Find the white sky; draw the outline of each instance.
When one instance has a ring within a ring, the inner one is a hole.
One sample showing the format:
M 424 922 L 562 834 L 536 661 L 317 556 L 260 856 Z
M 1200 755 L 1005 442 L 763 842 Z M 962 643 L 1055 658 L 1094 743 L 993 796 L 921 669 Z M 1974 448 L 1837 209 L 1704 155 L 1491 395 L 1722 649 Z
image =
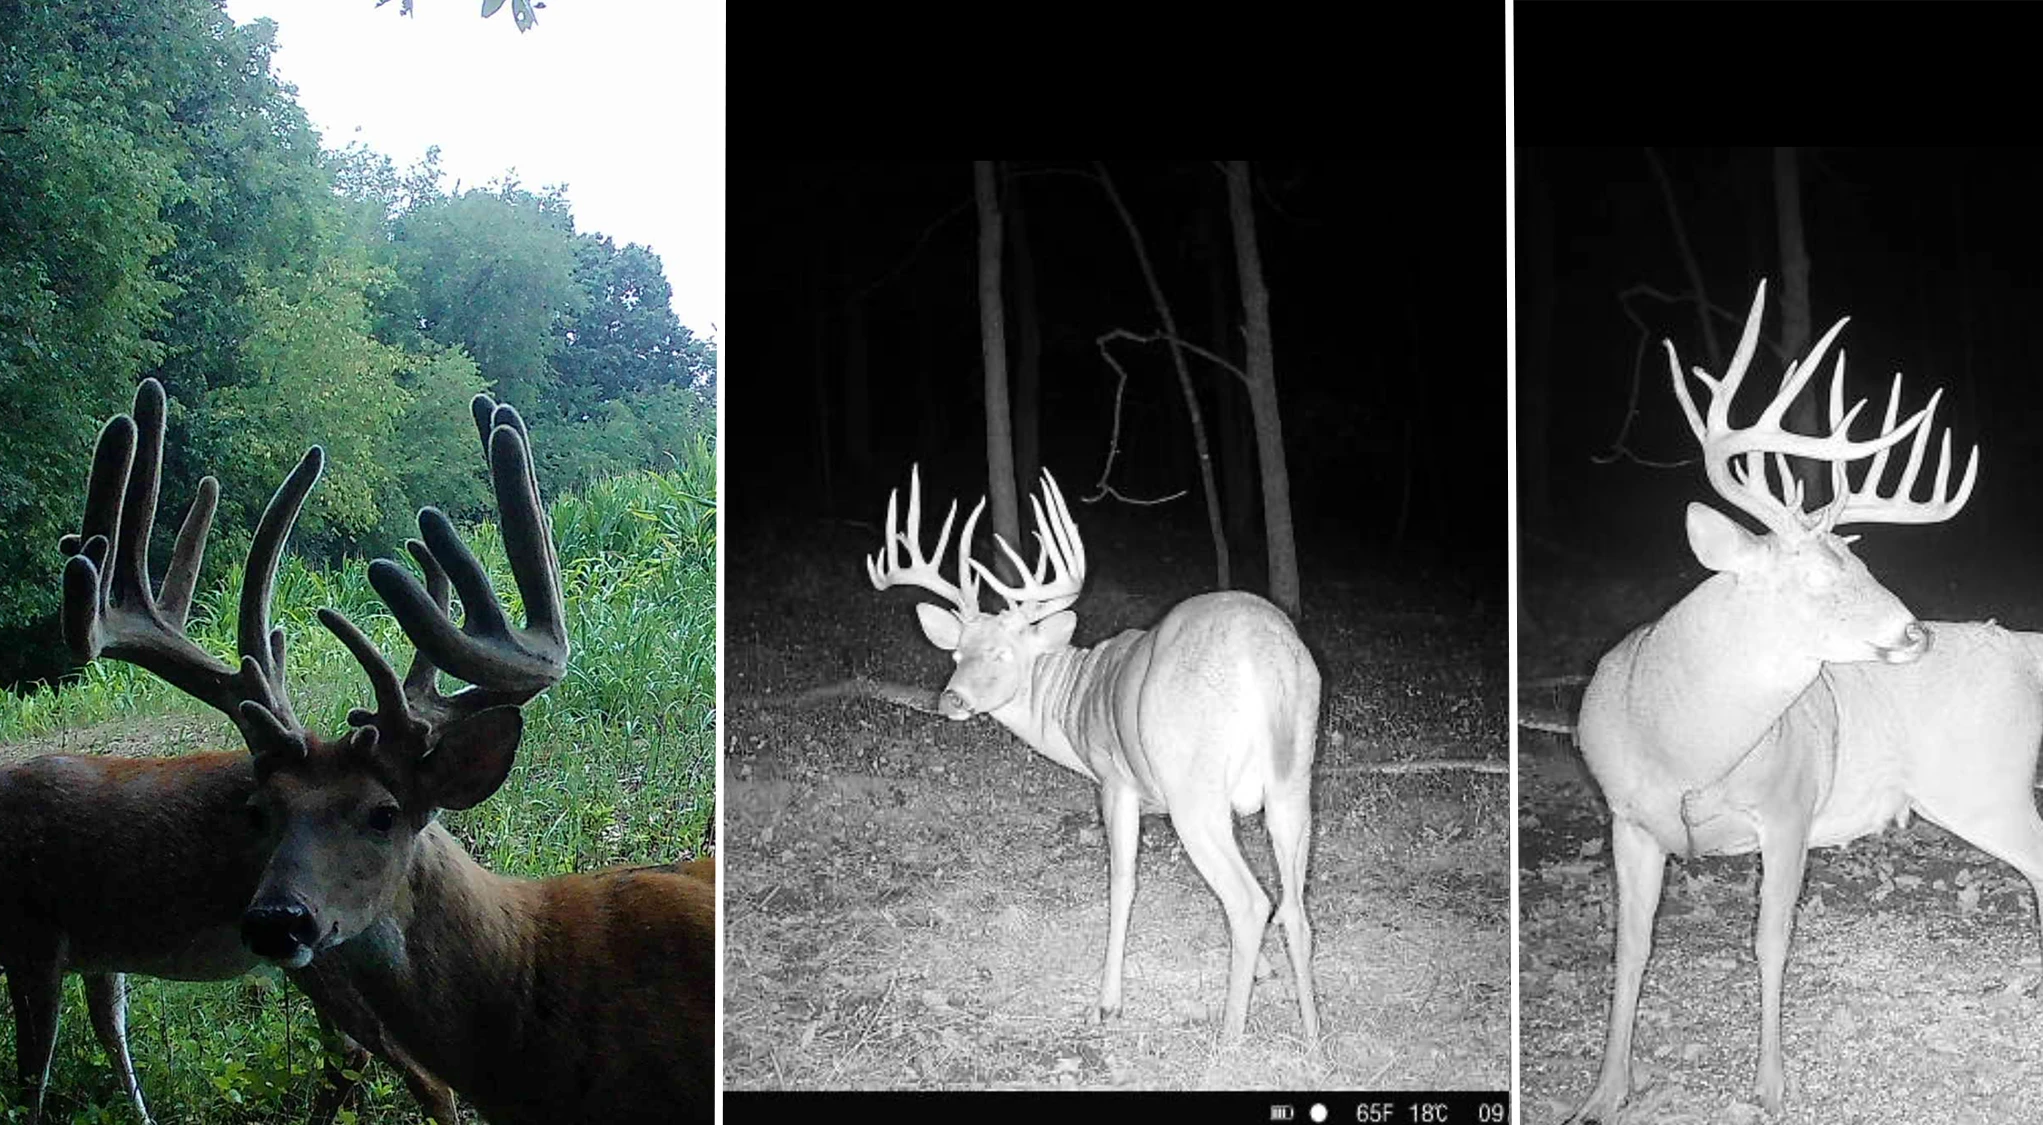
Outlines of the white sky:
M 725 6 L 722 0 L 551 0 L 531 32 L 517 32 L 509 5 L 484 20 L 478 0 L 416 0 L 414 17 L 402 17 L 396 0 L 378 8 L 372 0 L 226 0 L 237 24 L 267 16 L 278 25 L 274 71 L 291 84 L 328 148 L 358 141 L 391 157 L 400 172 L 439 144 L 447 186 L 480 187 L 513 167 L 528 190 L 564 182 L 579 230 L 648 245 L 662 257 L 677 316 L 697 337 L 722 339 L 725 257 Z

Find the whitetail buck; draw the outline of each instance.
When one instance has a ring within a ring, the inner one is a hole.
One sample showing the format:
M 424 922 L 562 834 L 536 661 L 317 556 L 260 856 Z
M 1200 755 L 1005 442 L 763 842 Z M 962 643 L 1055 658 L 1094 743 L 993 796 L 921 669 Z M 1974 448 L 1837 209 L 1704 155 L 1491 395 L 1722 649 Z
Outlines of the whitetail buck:
M 939 709 L 954 720 L 987 713 L 1042 755 L 1097 782 L 1110 846 L 1110 929 L 1096 1017 L 1120 1012 L 1125 938 L 1134 893 L 1140 814 L 1166 811 L 1189 857 L 1223 903 L 1231 934 L 1231 959 L 1221 1031 L 1231 1041 L 1244 1030 L 1255 962 L 1271 915 L 1270 901 L 1237 848 L 1232 816 L 1263 809 L 1284 895 L 1275 913 L 1285 929 L 1306 1040 L 1316 1045 L 1319 1029 L 1311 966 L 1311 932 L 1303 902 L 1310 838 L 1310 786 L 1320 688 L 1319 671 L 1288 617 L 1266 600 L 1240 591 L 1204 594 L 1179 603 L 1151 630 L 1127 630 L 1088 649 L 1072 647 L 1075 603 L 1086 575 L 1083 544 L 1055 481 L 1045 472 L 1041 500 L 1032 497 L 1040 553 L 1033 573 L 997 534 L 994 540 L 1023 577 L 1016 587 L 1005 586 L 970 555 L 973 529 L 985 503 L 975 507 L 960 536 L 957 584 L 938 575 L 957 505 L 947 515 L 933 562 L 920 551 L 919 472 L 912 472 L 906 534 L 896 530 L 896 494 L 890 494 L 884 552 L 866 561 L 875 588 L 910 584 L 946 598 L 951 606 L 917 605 L 922 628 L 933 644 L 952 653 L 958 666 L 939 699 Z M 978 589 L 982 580 L 1008 603 L 997 615 L 978 611 Z
M 1755 947 L 1761 982 L 1760 1046 L 1755 1086 L 1763 1107 L 1778 1112 L 1785 1088 L 1780 1035 L 1782 977 L 1807 848 L 1844 843 L 1920 814 L 2020 870 L 2043 895 L 2043 828 L 2030 795 L 2043 720 L 2043 635 L 2012 633 L 1988 623 L 1923 623 L 1873 578 L 1834 529 L 1850 523 L 1930 523 L 1952 518 L 1967 501 L 1977 474 L 1976 448 L 1955 493 L 1949 491 L 1950 439 L 1944 434 L 1933 494 L 1921 502 L 1912 497 L 1938 399 L 1897 425 L 1900 379 L 1895 380 L 1880 436 L 1856 441 L 1848 433 L 1863 402 L 1843 410 L 1841 354 L 1831 384 L 1828 435 L 1784 432 L 1780 420 L 1845 322 L 1833 326 L 1801 364 L 1791 364 L 1776 396 L 1749 427 L 1733 428 L 1729 409 L 1754 353 L 1766 294 L 1762 282 L 1729 368 L 1721 380 L 1695 370 L 1711 397 L 1706 413 L 1695 410 L 1671 343 L 1666 346 L 1678 397 L 1701 447 L 1709 480 L 1722 498 L 1766 527 L 1757 537 L 1708 507 L 1693 503 L 1686 514 L 1690 546 L 1713 575 L 1654 623 L 1635 631 L 1603 658 L 1584 697 L 1578 727 L 1581 749 L 1610 806 L 1617 895 L 1615 978 L 1606 1046 L 1598 1081 L 1572 1120 L 1610 1120 L 1629 1093 L 1632 1028 L 1667 856 L 1760 852 L 1762 873 Z M 1817 511 L 1806 511 L 1786 460 L 1789 455 L 1829 462 L 1835 497 Z M 1880 492 L 1891 447 L 1912 436 L 1906 466 L 1891 493 Z M 1872 461 L 1854 487 L 1846 467 L 1869 456 Z
M 240 918 L 268 859 L 261 838 L 246 826 L 246 805 L 255 790 L 255 770 L 246 752 L 149 759 L 49 755 L 0 770 L 0 955 L 16 1020 L 17 1070 L 29 1099 L 31 1123 L 39 1118 L 54 1049 L 65 973 L 82 972 L 91 1021 L 139 1118 L 151 1120 L 126 1048 L 124 972 L 198 982 L 235 978 L 261 962 L 240 943 Z M 272 504 L 255 535 L 241 597 L 243 672 L 239 676 L 198 649 L 183 632 L 218 495 L 217 482 L 206 477 L 181 530 L 160 597 L 152 591 L 146 556 L 160 473 L 164 412 L 163 387 L 151 378 L 137 390 L 134 417 L 118 416 L 103 432 L 83 537 L 66 537 L 67 555 L 94 540 L 93 557 L 78 573 L 74 606 L 88 614 L 66 614 L 67 635 L 82 660 L 99 650 L 177 678 L 247 731 L 243 699 L 272 700 L 288 714 L 281 675 L 269 673 L 268 598 L 273 569 L 297 504 Z M 374 1024 L 356 1018 L 346 1029 L 397 1066 L 422 1107 L 447 1125 L 454 1122 L 452 1095 L 383 1040 Z M 313 1118 L 330 1121 L 352 1081 L 331 1067 Z M 317 475 L 316 458 L 299 475 Z
M 513 629 L 484 571 L 442 513 L 425 508 L 409 550 L 428 577 L 425 586 L 388 559 L 371 564 L 370 580 L 418 651 L 405 679 L 345 616 L 326 608 L 318 616 L 363 665 L 378 707 L 350 712 L 348 735 L 326 740 L 297 721 L 284 694 L 282 630 L 263 634 L 271 575 L 291 521 L 317 476 L 322 454 L 313 448 L 276 493 L 247 570 L 259 600 L 243 603 L 240 670 L 218 664 L 174 631 L 131 628 L 142 639 L 116 647 L 101 638 L 123 635 L 123 616 L 100 577 L 111 553 L 117 576 L 144 554 L 155 489 L 153 475 L 128 479 L 134 424 L 117 417 L 103 432 L 89 490 L 85 539 L 66 567 L 64 616 L 74 647 L 133 661 L 195 696 L 233 708 L 253 759 L 254 793 L 220 831 L 255 826 L 268 862 L 241 911 L 241 939 L 254 953 L 294 970 L 294 979 L 348 1032 L 365 1023 L 500 1124 L 708 1120 L 714 1107 L 714 864 L 625 869 L 536 880 L 505 878 L 483 870 L 436 820 L 437 810 L 469 808 L 492 795 L 510 771 L 522 730 L 521 705 L 562 677 L 568 650 L 557 560 L 530 462 L 525 424 L 513 409 L 477 395 L 472 410 L 492 470 L 505 547 L 529 624 Z M 446 697 L 436 688 L 440 669 L 473 685 Z M 449 580 L 466 607 L 461 629 L 449 617 Z

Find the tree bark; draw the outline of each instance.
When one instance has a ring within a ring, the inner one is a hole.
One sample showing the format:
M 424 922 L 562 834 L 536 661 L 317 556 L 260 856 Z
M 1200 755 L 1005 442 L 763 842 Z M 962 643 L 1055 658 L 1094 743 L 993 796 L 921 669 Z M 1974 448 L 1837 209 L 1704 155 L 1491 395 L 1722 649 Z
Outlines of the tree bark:
M 1268 292 L 1263 280 L 1255 232 L 1249 162 L 1237 159 L 1226 163 L 1229 205 L 1241 284 L 1247 340 L 1248 393 L 1257 433 L 1269 564 L 1270 599 L 1297 620 L 1302 616 L 1302 605 L 1289 497 L 1289 484 L 1275 376 Z
M 1001 291 L 1003 234 L 993 161 L 974 161 L 975 193 L 980 223 L 978 289 L 984 374 L 988 478 L 988 491 L 994 531 L 1019 551 L 1022 547 L 1019 529 L 1007 371 L 1003 300 Z M 995 565 L 1004 582 L 1013 583 L 1021 579 L 1005 552 L 996 552 Z M 970 552 L 971 544 L 961 542 L 960 552 Z

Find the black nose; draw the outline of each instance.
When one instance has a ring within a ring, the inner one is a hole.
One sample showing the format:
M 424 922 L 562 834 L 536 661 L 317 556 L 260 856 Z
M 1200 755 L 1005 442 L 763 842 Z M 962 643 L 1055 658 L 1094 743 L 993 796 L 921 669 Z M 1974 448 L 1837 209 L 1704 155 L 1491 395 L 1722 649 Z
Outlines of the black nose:
M 278 904 L 261 904 L 250 906 L 243 915 L 242 932 L 244 944 L 257 955 L 274 960 L 288 960 L 314 945 L 319 935 L 317 924 L 310 910 L 300 903 L 294 901 Z

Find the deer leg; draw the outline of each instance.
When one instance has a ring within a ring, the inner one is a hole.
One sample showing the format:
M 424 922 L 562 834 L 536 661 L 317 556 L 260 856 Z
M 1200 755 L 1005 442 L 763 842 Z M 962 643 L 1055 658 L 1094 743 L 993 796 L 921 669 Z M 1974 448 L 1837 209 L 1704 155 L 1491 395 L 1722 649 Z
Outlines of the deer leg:
M 1300 784 L 1271 792 L 1266 799 L 1264 811 L 1265 825 L 1273 845 L 1282 891 L 1275 917 L 1282 923 L 1293 968 L 1303 1028 L 1308 1044 L 1317 1047 L 1319 1025 L 1311 964 L 1312 932 L 1303 904 L 1311 833 L 1311 815 L 1309 785 Z
M 141 1092 L 135 1074 L 126 1036 L 127 993 L 124 975 L 119 973 L 83 973 L 83 985 L 89 1014 L 96 1036 L 114 1065 L 122 1085 L 143 1125 L 154 1125 Z
M 351 988 L 332 984 L 311 970 L 293 973 L 293 979 L 313 1000 L 323 1052 L 322 1083 L 310 1117 L 311 1125 L 331 1125 L 340 1109 L 354 1099 L 371 1053 L 396 1069 L 426 1118 L 441 1125 L 457 1125 L 459 1118 L 453 1093 L 444 1083 L 433 1077 L 383 1033 L 381 1024 Z
M 1177 802 L 1171 809 L 1171 819 L 1191 860 L 1222 902 L 1232 935 L 1228 987 L 1221 1029 L 1223 1041 L 1237 1040 L 1244 1030 L 1255 962 L 1270 918 L 1270 901 L 1241 855 L 1233 833 L 1232 812 L 1221 793 L 1209 804 Z
M 56 939 L 53 947 L 32 958 L 13 957 L 8 964 L 8 989 L 15 1015 L 17 1046 L 17 1072 L 29 1108 L 28 1125 L 36 1125 L 40 1120 L 55 1046 L 61 1007 L 61 989 L 65 959 L 62 939 Z
M 1122 1007 L 1122 976 L 1127 928 L 1137 881 L 1136 869 L 1140 822 L 1140 795 L 1131 785 L 1104 785 L 1100 794 L 1103 818 L 1107 831 L 1110 855 L 1110 921 L 1108 942 L 1098 1007 L 1093 1016 L 1094 1022 L 1119 1015 Z
M 1610 1120 L 1630 1092 L 1630 1059 L 1633 1028 L 1644 969 L 1650 953 L 1653 922 L 1659 903 L 1667 854 L 1648 830 L 1614 815 L 1612 823 L 1612 856 L 1616 887 L 1616 925 L 1613 995 L 1605 1048 L 1598 1079 L 1588 1098 L 1569 1120 L 1570 1124 Z
M 1807 855 L 1807 817 L 1789 817 L 1786 821 L 1758 818 L 1762 872 L 1758 920 L 1755 935 L 1755 951 L 1760 969 L 1762 1010 L 1760 1048 L 1755 1087 L 1763 1109 L 1772 1114 L 1780 1113 L 1784 1091 L 1780 1022 L 1785 962 L 1790 942 L 1795 907 L 1802 884 Z
M 1992 744 L 1978 744 L 1982 750 L 1931 779 L 1922 779 L 1911 793 L 1912 801 L 1925 817 L 1944 827 L 1981 850 L 2013 866 L 2031 882 L 2039 910 L 2039 922 L 2043 922 L 2043 818 L 2039 818 L 2030 786 L 2035 761 L 2026 744 L 2010 752 L 1998 755 L 1982 752 Z

